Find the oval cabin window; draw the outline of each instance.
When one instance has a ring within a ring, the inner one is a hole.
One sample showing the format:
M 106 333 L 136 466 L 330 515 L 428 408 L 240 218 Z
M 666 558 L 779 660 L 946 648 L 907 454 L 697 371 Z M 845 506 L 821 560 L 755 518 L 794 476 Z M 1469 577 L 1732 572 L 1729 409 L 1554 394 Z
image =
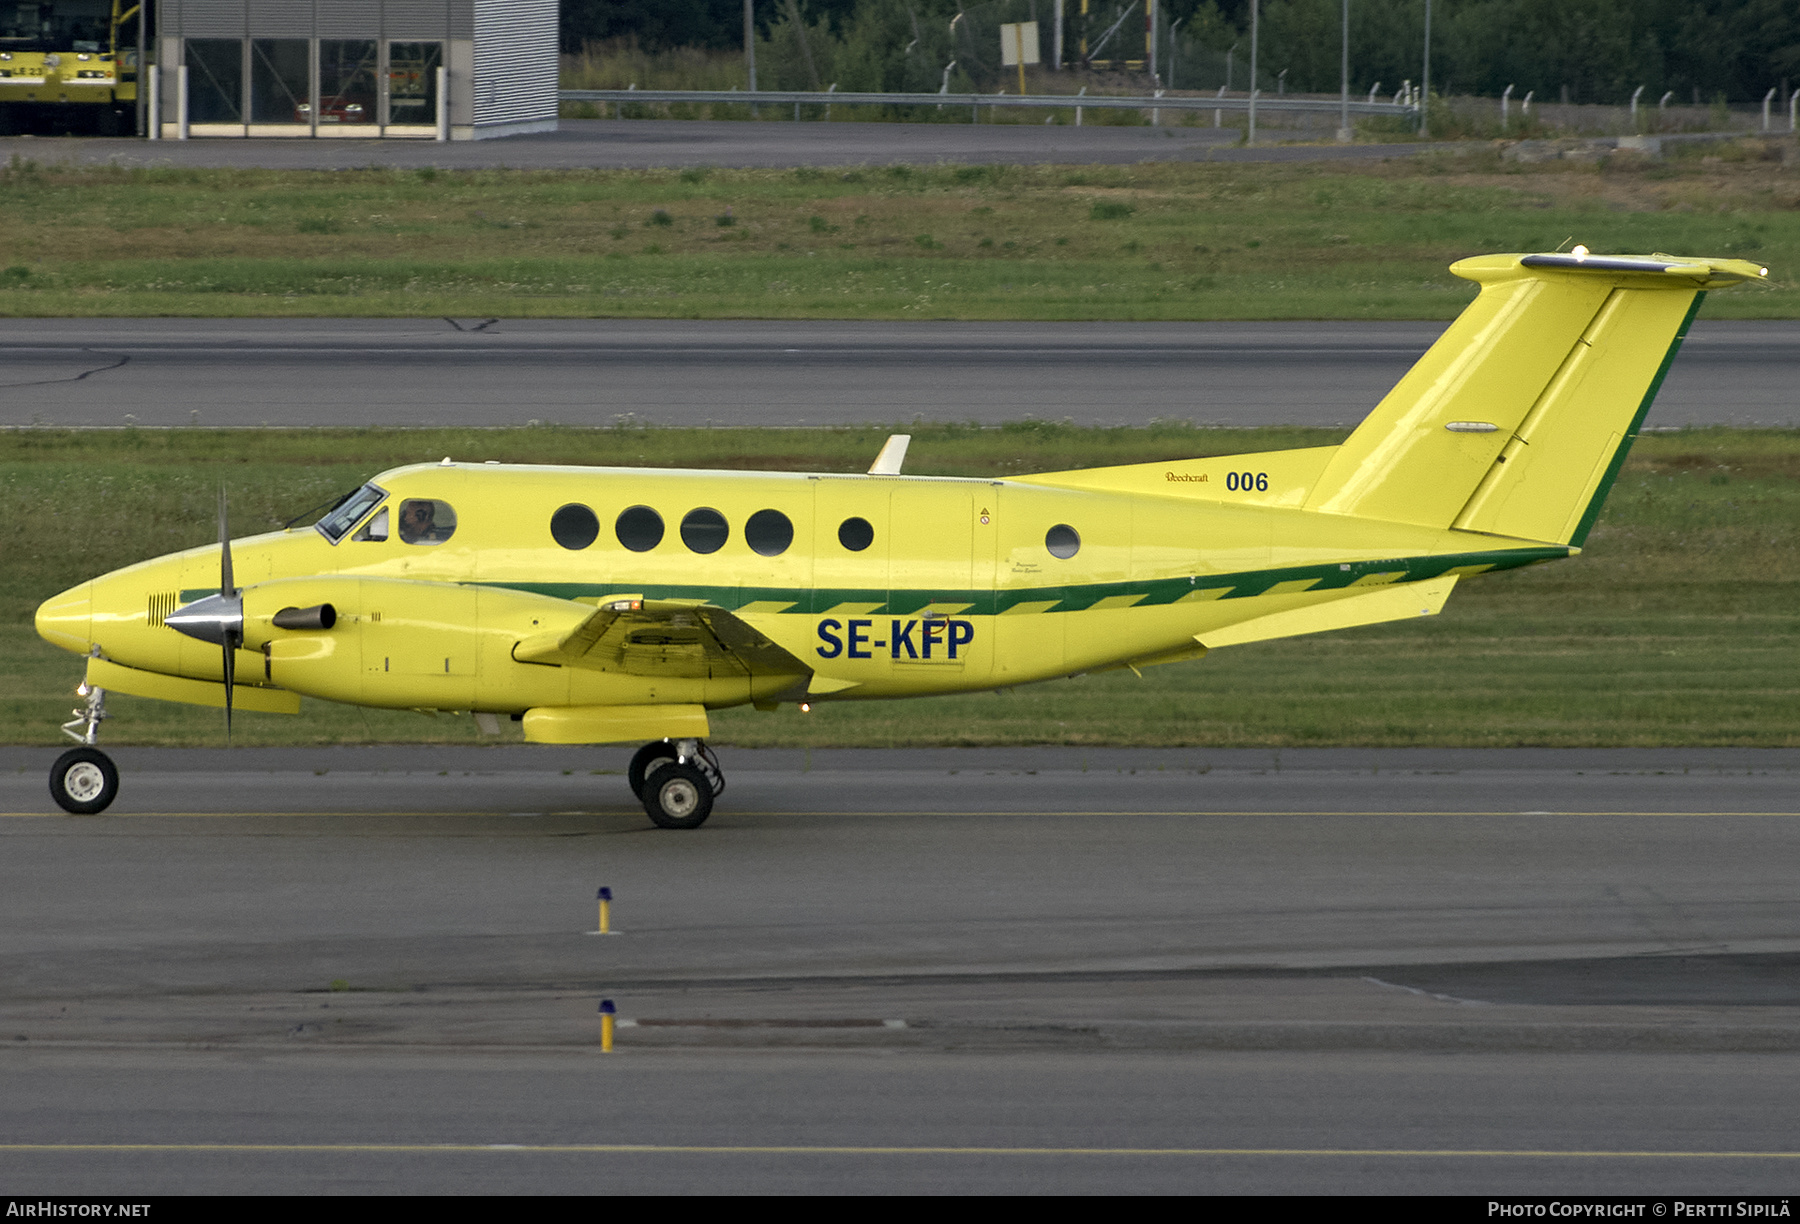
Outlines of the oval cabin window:
M 599 535 L 599 523 L 597 517 L 588 506 L 581 504 L 569 504 L 558 509 L 552 517 L 550 524 L 551 533 L 556 543 L 568 550 L 580 550 L 589 547 Z
M 1081 543 L 1079 535 L 1074 528 L 1064 524 L 1059 524 L 1050 528 L 1046 535 L 1046 547 L 1051 555 L 1059 559 L 1070 559 L 1078 553 Z
M 794 535 L 794 527 L 788 516 L 777 510 L 765 509 L 755 512 L 747 521 L 745 527 L 745 538 L 752 551 L 763 556 L 776 556 L 785 552 L 791 545 Z
M 840 526 L 838 536 L 841 545 L 848 551 L 857 552 L 865 550 L 872 544 L 874 536 L 872 525 L 865 519 L 858 517 L 847 518 Z
M 729 525 L 721 513 L 712 508 L 696 508 L 683 517 L 680 527 L 680 535 L 683 543 L 690 551 L 700 554 L 711 554 L 722 548 L 729 538 Z
M 655 548 L 662 540 L 664 533 L 664 524 L 659 514 L 649 507 L 640 505 L 628 508 L 619 515 L 615 525 L 616 537 L 624 547 L 635 552 L 646 552 Z

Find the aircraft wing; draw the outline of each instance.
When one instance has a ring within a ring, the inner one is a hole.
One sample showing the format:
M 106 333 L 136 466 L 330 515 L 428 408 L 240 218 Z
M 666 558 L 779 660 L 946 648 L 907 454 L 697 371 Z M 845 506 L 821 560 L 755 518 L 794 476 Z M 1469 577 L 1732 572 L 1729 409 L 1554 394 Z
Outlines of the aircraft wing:
M 813 669 L 727 610 L 697 601 L 622 599 L 605 603 L 573 630 L 537 635 L 519 642 L 512 653 L 518 661 L 579 667 L 644 676 L 691 678 L 719 678 L 729 676 L 808 676 Z

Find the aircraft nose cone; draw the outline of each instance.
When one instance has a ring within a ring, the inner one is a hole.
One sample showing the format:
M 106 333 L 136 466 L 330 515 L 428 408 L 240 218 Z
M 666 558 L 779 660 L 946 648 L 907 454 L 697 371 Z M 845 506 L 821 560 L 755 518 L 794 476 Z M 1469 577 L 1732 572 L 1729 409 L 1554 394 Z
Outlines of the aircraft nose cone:
M 47 641 L 61 648 L 79 654 L 87 654 L 91 643 L 92 583 L 88 582 L 66 591 L 44 602 L 36 611 L 35 624 L 37 633 Z

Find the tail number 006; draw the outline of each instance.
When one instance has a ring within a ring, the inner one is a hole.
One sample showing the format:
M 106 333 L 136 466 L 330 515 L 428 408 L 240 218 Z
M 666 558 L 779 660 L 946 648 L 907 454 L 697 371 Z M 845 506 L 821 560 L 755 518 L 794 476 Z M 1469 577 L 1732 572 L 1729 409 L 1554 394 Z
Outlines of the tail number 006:
M 1268 473 L 1231 472 L 1226 475 L 1226 486 L 1229 491 L 1268 491 Z

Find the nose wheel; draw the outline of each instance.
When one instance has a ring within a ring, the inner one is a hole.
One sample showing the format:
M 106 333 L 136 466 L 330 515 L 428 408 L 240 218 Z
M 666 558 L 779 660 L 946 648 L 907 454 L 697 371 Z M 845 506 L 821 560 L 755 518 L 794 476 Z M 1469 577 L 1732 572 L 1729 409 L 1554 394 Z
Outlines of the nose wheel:
M 96 747 L 99 724 L 107 718 L 104 689 L 84 683 L 76 691 L 85 698 L 84 705 L 73 710 L 74 718 L 62 726 L 63 732 L 81 745 L 62 754 L 53 765 L 49 779 L 50 793 L 57 804 L 71 814 L 88 815 L 104 811 L 115 799 L 119 785 L 118 770 L 110 758 Z
M 628 776 L 652 823 L 663 829 L 694 829 L 700 827 L 710 814 L 715 797 L 724 791 L 724 778 L 713 753 L 699 740 L 666 740 L 644 745 L 633 758 Z
M 119 784 L 118 770 L 108 756 L 96 748 L 84 746 L 70 750 L 58 758 L 51 771 L 49 782 L 51 795 L 60 807 L 73 814 L 84 815 L 96 814 L 107 808 L 116 796 Z

